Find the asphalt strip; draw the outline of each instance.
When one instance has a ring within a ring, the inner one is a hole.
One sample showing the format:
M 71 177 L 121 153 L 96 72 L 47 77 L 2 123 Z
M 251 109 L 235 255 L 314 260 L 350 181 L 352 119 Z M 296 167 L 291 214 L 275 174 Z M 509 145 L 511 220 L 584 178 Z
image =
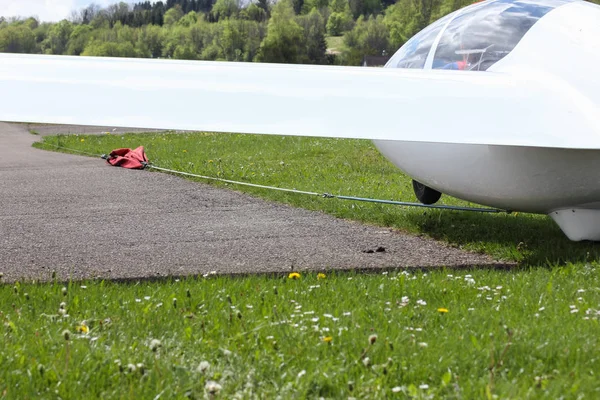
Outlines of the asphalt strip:
M 204 274 L 214 272 L 221 274 L 271 273 L 311 270 L 351 269 L 380 269 L 414 267 L 461 267 L 470 266 L 491 267 L 506 266 L 485 255 L 466 252 L 432 240 L 391 230 L 338 219 L 325 214 L 291 207 L 161 173 L 112 167 L 100 159 L 58 153 L 35 149 L 31 144 L 40 137 L 29 133 L 29 125 L 0 123 L 0 233 L 0 269 L 5 283 L 20 280 L 50 280 L 54 271 L 59 279 L 136 279 Z M 101 133 L 105 128 L 88 128 L 35 126 L 39 134 L 72 132 Z

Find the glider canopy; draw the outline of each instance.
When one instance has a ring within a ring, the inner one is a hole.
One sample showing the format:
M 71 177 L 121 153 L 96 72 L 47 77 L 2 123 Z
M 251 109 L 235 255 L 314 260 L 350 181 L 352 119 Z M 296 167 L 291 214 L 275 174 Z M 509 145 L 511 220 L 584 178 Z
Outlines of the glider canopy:
M 533 0 L 498 0 L 489 2 L 477 3 L 449 14 L 422 30 L 402 46 L 387 63 L 385 67 L 417 69 L 442 69 L 484 71 L 511 52 L 523 37 L 536 22 L 550 11 L 574 0 L 549 0 L 545 1 Z

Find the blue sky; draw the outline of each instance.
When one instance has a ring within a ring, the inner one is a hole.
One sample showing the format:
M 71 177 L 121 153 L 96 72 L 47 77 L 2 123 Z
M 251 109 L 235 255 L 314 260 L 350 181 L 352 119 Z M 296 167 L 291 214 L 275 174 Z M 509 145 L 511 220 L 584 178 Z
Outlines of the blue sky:
M 86 7 L 92 2 L 102 7 L 119 2 L 118 0 L 0 0 L 0 16 L 8 17 L 19 16 L 23 17 L 36 16 L 43 21 L 58 21 L 68 17 L 72 10 L 77 10 Z M 131 3 L 135 3 L 139 0 L 122 0 Z

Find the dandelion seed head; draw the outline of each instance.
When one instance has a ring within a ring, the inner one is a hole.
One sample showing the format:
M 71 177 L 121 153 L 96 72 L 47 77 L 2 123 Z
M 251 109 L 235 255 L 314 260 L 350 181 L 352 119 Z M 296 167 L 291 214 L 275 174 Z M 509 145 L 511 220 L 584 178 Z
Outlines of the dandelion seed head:
M 210 367 L 210 366 L 209 362 L 205 361 L 202 361 L 197 368 L 197 371 L 201 373 L 205 373 Z
M 155 352 L 162 346 L 161 341 L 157 339 L 152 339 L 149 346 L 152 351 Z

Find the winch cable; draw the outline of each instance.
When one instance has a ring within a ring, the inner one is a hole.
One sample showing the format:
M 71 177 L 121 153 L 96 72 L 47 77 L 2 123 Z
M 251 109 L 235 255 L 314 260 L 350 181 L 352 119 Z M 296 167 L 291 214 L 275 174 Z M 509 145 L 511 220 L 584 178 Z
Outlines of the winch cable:
M 165 172 L 216 181 L 233 184 L 260 188 L 279 191 L 317 196 L 325 198 L 333 198 L 343 200 L 348 200 L 368 202 L 404 206 L 410 206 L 426 208 L 445 209 L 449 210 L 494 213 L 510 213 L 509 211 L 491 208 L 466 207 L 443 205 L 428 205 L 420 203 L 406 202 L 376 199 L 349 196 L 303 191 L 295 189 L 290 189 L 271 186 L 261 185 L 244 182 L 230 180 L 185 172 L 178 171 L 166 168 L 156 166 L 148 162 L 147 167 Z
M 367 202 L 385 204 L 409 207 L 413 207 L 437 209 L 458 211 L 488 213 L 505 213 L 510 214 L 512 211 L 493 208 L 475 207 L 467 207 L 444 205 L 425 204 L 412 202 L 407 202 L 377 199 L 321 193 L 298 190 L 265 185 L 253 184 L 253 183 L 237 181 L 191 173 L 157 166 L 151 163 L 143 163 L 146 168 L 153 169 L 164 172 L 185 176 L 245 186 L 277 191 L 317 196 L 324 198 Z M 100 155 L 44 142 L 42 144 L 65 150 L 96 157 L 100 157 L 104 159 L 108 157 L 106 154 Z

